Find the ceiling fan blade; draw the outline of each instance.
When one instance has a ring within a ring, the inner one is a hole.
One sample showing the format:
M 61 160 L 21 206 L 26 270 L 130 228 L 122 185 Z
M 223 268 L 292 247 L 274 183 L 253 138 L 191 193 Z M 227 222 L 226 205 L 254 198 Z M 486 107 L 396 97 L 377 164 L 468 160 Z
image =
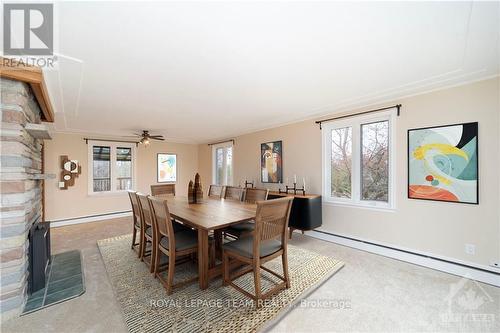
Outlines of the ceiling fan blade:
M 150 137 L 150 139 L 164 141 L 166 140 L 164 138 L 154 137 Z
M 154 138 L 163 138 L 163 135 L 152 135 L 149 137 Z

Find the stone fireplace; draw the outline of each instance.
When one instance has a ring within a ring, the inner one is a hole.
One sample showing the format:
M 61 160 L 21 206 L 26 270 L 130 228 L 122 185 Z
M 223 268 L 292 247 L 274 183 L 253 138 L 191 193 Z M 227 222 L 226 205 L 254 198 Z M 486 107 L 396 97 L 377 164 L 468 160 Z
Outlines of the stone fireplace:
M 29 267 L 29 245 L 30 231 L 35 223 L 43 222 L 43 140 L 38 138 L 27 129 L 27 124 L 38 124 L 47 119 L 41 107 L 40 98 L 37 98 L 37 87 L 31 82 L 27 83 L 20 80 L 6 78 L 3 71 L 0 79 L 1 97 L 1 111 L 0 188 L 1 197 L 0 208 L 0 306 L 2 320 L 19 315 L 26 301 L 28 293 Z

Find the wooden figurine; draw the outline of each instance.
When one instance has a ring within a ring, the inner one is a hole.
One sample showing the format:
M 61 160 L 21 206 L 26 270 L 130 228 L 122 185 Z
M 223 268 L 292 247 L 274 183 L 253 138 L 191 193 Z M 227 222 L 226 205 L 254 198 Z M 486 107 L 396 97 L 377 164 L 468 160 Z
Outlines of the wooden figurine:
M 195 189 L 195 201 L 197 202 L 201 202 L 203 198 L 203 192 L 200 177 L 199 173 L 196 173 L 195 178 L 194 191 Z
M 195 203 L 196 203 L 194 187 L 193 186 L 193 182 L 191 179 L 188 186 L 188 203 L 192 204 Z

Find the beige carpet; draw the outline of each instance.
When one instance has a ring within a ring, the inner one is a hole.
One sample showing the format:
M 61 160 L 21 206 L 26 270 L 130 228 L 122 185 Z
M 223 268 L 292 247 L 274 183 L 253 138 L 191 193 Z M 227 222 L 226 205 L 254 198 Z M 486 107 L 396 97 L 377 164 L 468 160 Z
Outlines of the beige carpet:
M 121 308 L 127 325 L 130 332 L 254 332 L 267 326 L 294 306 L 300 306 L 300 299 L 313 290 L 343 267 L 343 262 L 297 247 L 289 246 L 289 265 L 291 281 L 291 288 L 282 291 L 269 300 L 260 308 L 256 308 L 252 301 L 231 287 L 222 287 L 220 279 L 211 280 L 208 290 L 200 290 L 196 282 L 174 290 L 173 294 L 168 296 L 159 281 L 150 274 L 145 264 L 138 259 L 135 251 L 130 249 L 131 235 L 127 235 L 98 241 L 98 245 L 116 296 Z M 197 265 L 189 262 L 176 267 L 175 283 L 197 275 Z M 235 281 L 238 285 L 253 293 L 253 276 L 250 272 Z M 269 289 L 277 279 L 269 273 L 262 273 L 263 290 Z M 265 265 L 277 272 L 281 272 L 281 259 L 277 258 Z

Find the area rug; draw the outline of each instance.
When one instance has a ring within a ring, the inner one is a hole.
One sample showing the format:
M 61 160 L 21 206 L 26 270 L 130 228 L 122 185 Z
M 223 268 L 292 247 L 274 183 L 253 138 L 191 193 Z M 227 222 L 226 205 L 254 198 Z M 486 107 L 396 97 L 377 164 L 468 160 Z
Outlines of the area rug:
M 201 291 L 196 282 L 176 289 L 169 297 L 160 282 L 151 275 L 145 264 L 138 259 L 136 252 L 130 248 L 131 234 L 98 241 L 98 245 L 117 299 L 122 310 L 126 324 L 130 332 L 254 332 L 267 327 L 278 318 L 298 304 L 300 300 L 342 268 L 344 263 L 333 258 L 321 255 L 301 248 L 289 245 L 288 249 L 289 269 L 291 281 L 291 287 L 280 292 L 257 308 L 251 300 L 230 286 L 222 287 L 220 278 L 211 280 L 209 288 Z M 197 266 L 193 261 L 176 266 L 175 283 L 185 280 L 197 275 Z M 235 283 L 249 292 L 254 292 L 253 273 L 248 273 L 237 279 Z M 269 290 L 277 280 L 272 274 L 262 273 L 262 291 Z M 269 262 L 265 266 L 278 272 L 282 272 L 281 259 L 277 258 Z

